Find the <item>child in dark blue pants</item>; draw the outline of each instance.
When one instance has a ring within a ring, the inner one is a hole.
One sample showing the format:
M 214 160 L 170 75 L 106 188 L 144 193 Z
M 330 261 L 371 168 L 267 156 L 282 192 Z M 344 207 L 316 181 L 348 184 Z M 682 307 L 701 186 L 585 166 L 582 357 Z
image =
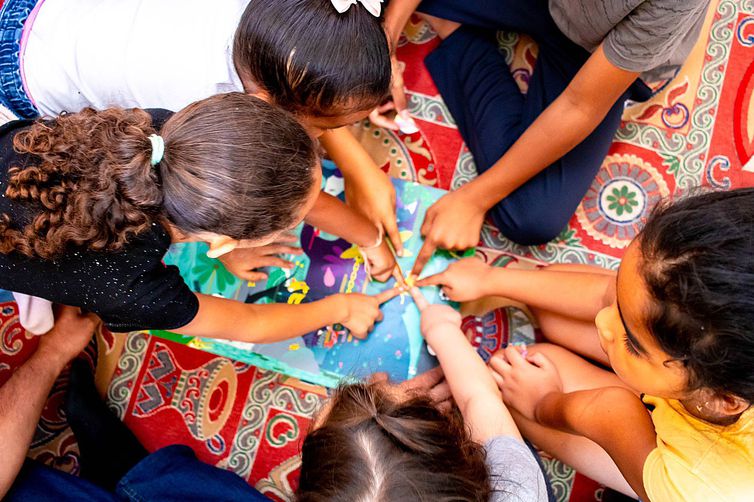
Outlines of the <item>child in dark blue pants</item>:
M 673 76 L 693 47 L 703 23 L 709 0 L 471 0 L 394 0 L 386 18 L 386 29 L 393 42 L 402 15 L 418 4 L 417 11 L 426 16 L 444 39 L 438 48 L 426 58 L 426 64 L 476 162 L 479 178 L 440 199 L 428 212 L 422 231 L 427 239 L 412 272 L 418 275 L 435 248 L 463 249 L 477 244 L 485 212 L 489 214 L 503 235 L 520 244 L 535 245 L 554 239 L 565 226 L 589 187 L 607 153 L 620 122 L 626 100 L 647 101 L 653 93 L 644 81 L 663 81 Z M 521 93 L 494 37 L 497 29 L 530 35 L 539 44 L 539 54 L 525 94 Z

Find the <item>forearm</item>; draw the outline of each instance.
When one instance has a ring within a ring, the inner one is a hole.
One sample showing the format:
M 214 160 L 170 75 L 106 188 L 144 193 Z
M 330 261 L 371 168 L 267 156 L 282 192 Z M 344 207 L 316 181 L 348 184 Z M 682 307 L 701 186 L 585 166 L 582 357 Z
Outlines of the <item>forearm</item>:
M 630 485 L 642 499 L 647 500 L 643 485 L 643 465 L 648 455 L 656 445 L 656 436 L 650 415 L 639 399 L 627 389 L 616 387 L 599 389 L 569 393 L 551 393 L 541 400 L 536 409 L 536 421 L 544 426 L 586 437 L 601 446 L 612 458 Z
M 476 441 L 483 442 L 492 437 L 500 435 L 508 435 L 521 439 L 520 433 L 507 408 L 503 403 L 501 394 L 486 365 L 460 329 L 449 328 L 433 334 L 430 343 L 437 356 L 454 399 L 462 414 L 466 423 L 471 427 L 473 437 Z
M 357 176 L 366 169 L 373 170 L 380 170 L 369 154 L 348 129 L 344 127 L 339 129 L 327 130 L 320 138 L 320 142 L 328 154 L 331 159 L 337 166 L 347 181 L 352 178 Z
M 199 301 L 199 311 L 192 322 L 183 327 L 172 330 L 180 334 L 255 343 L 270 343 L 297 337 L 331 324 L 341 322 L 345 318 L 344 308 L 337 294 L 314 302 L 298 304 L 249 304 L 208 295 L 197 294 Z
M 562 157 L 587 137 L 601 121 L 604 115 L 591 115 L 565 97 L 561 95 L 538 117 L 502 157 L 487 171 L 465 187 L 469 192 L 470 197 L 486 211 L 495 205 L 544 169 Z
M 17 369 L 8 381 L 0 388 L 0 458 L 4 459 L 0 467 L 0 500 L 5 495 L 11 486 L 23 463 L 39 419 L 50 391 L 57 377 L 66 363 L 54 354 L 38 350 L 27 362 Z
M 593 321 L 598 312 L 614 300 L 615 290 L 615 280 L 612 275 L 601 273 L 552 271 L 547 268 L 536 270 L 524 270 L 492 267 L 488 276 L 484 279 L 484 296 L 502 296 L 513 299 L 534 308 L 545 310 L 572 318 L 587 321 Z
M 410 18 L 411 14 L 415 11 L 421 2 L 421 0 L 391 0 L 388 5 L 385 12 L 385 19 L 384 24 L 391 50 L 391 52 L 395 50 L 398 40 L 403 29 Z
M 368 247 L 374 246 L 379 237 L 379 231 L 368 219 L 346 205 L 338 199 L 328 194 L 321 192 L 314 206 L 305 219 L 307 223 L 321 230 L 339 237 L 359 246 Z

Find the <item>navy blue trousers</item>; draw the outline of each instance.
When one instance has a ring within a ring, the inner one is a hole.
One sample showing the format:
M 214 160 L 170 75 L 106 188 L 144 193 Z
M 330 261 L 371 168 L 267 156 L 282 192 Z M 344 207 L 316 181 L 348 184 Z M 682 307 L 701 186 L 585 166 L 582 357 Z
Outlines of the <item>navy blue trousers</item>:
M 567 38 L 559 29 L 550 15 L 547 0 L 423 0 L 418 11 L 463 24 L 427 57 L 425 62 L 475 161 L 479 174 L 484 173 L 500 158 L 535 120 L 564 90 L 591 54 Z M 491 218 L 504 235 L 515 242 L 527 245 L 541 244 L 555 238 L 564 228 L 589 187 L 607 153 L 620 122 L 625 100 L 644 101 L 651 97 L 651 90 L 638 79 L 613 106 L 602 122 L 584 141 L 497 204 L 490 212 Z M 503 56 L 499 51 L 493 35 L 497 29 L 530 35 L 539 44 L 539 55 L 529 82 L 528 93 L 522 95 Z
M 113 494 L 88 481 L 28 460 L 4 500 L 21 502 L 66 501 L 116 502 L 123 501 L 146 502 L 150 501 L 159 502 L 171 500 L 186 502 L 196 501 L 239 502 L 270 501 L 267 497 L 248 485 L 244 480 L 234 473 L 200 462 L 189 447 L 174 445 L 159 450 L 147 456 L 132 468 L 119 482 Z

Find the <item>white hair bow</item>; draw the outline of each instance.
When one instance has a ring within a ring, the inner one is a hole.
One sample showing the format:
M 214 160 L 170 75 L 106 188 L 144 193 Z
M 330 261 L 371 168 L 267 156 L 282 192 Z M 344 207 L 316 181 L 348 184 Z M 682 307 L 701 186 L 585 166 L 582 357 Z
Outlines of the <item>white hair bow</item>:
M 374 17 L 379 17 L 381 13 L 381 4 L 383 0 L 330 0 L 332 4 L 339 13 L 344 13 L 353 5 L 360 2 Z

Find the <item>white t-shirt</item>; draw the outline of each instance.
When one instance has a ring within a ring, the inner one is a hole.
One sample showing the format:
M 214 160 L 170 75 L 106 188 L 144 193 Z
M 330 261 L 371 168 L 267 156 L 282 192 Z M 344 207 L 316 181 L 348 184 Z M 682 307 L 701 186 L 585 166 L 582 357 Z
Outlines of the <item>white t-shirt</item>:
M 42 115 L 55 115 L 62 111 L 76 112 L 88 105 L 100 109 L 110 106 L 180 109 L 192 102 L 219 93 L 244 90 L 232 62 L 232 39 L 241 16 L 249 0 L 105 0 L 44 0 L 30 28 L 23 53 L 22 66 L 26 89 Z

